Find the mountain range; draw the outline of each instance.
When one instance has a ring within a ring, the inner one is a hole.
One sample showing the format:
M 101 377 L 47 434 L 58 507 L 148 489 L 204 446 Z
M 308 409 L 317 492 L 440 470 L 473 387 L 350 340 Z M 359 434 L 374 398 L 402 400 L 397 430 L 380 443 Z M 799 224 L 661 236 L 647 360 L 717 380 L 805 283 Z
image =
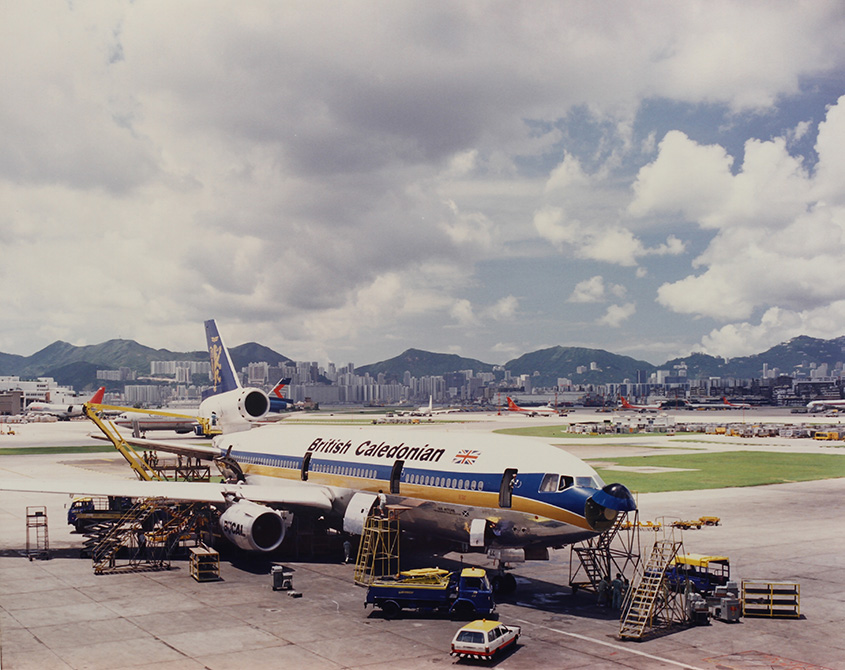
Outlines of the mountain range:
M 401 382 L 406 371 L 413 376 L 442 375 L 463 370 L 490 372 L 497 368 L 510 371 L 511 375 L 531 375 L 535 386 L 552 386 L 563 376 L 576 384 L 620 382 L 626 379 L 636 381 L 638 373 L 648 375 L 658 370 L 668 370 L 674 375 L 676 368 L 686 367 L 688 378 L 716 377 L 755 378 L 762 376 L 764 364 L 784 375 L 809 374 L 811 368 L 827 364 L 831 371 L 845 359 L 845 336 L 829 340 L 799 336 L 756 355 L 726 359 L 698 353 L 682 358 L 673 359 L 659 366 L 644 361 L 598 349 L 558 346 L 527 353 L 500 366 L 461 356 L 410 349 L 393 358 L 356 368 L 358 374 L 384 375 L 387 380 Z M 205 351 L 180 352 L 146 347 L 132 340 L 116 339 L 99 344 L 78 347 L 59 340 L 30 356 L 0 353 L 0 375 L 13 375 L 23 378 L 52 377 L 59 383 L 84 391 L 97 386 L 96 369 L 130 368 L 140 376 L 149 376 L 151 360 L 205 361 L 208 355 Z M 290 358 L 258 343 L 250 342 L 229 349 L 233 362 L 239 369 L 251 362 L 265 361 L 273 365 L 291 362 Z

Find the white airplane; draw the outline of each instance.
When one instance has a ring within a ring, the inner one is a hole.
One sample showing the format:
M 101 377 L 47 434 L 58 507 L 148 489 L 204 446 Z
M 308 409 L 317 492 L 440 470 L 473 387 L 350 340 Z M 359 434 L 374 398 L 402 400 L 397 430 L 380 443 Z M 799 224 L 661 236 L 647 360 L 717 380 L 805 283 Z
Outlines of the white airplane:
M 806 406 L 809 411 L 820 411 L 826 409 L 845 409 L 845 400 L 839 399 L 831 399 L 827 400 L 818 400 L 810 401 Z
M 412 416 L 430 416 L 457 412 L 461 410 L 454 408 L 445 408 L 433 409 L 433 396 L 430 395 L 429 403 L 426 407 L 422 407 L 412 410 L 402 411 L 398 411 L 395 413 L 401 416 L 405 415 Z
M 29 404 L 25 410 L 26 413 L 43 414 L 55 416 L 62 420 L 66 420 L 72 417 L 82 416 L 84 404 L 58 404 L 46 402 L 40 402 L 36 401 Z M 88 402 L 97 404 L 102 403 L 105 391 L 105 387 L 100 387 L 93 395 Z
M 640 405 L 640 404 L 630 404 L 624 396 L 620 396 L 621 405 L 623 409 L 643 412 L 648 411 L 657 411 L 661 409 L 662 405 L 661 403 Z
M 750 409 L 751 405 L 747 403 L 736 402 L 732 402 L 728 401 L 726 397 L 723 397 L 722 400 L 724 405 L 731 409 Z M 843 406 L 845 406 L 845 401 L 843 401 Z
M 134 437 L 142 437 L 147 431 L 173 431 L 179 434 L 195 433 L 200 425 L 194 418 L 183 418 L 163 416 L 152 416 L 143 412 L 126 412 L 112 420 L 115 425 L 125 428 L 130 428 Z
M 508 410 L 514 412 L 518 412 L 526 414 L 531 417 L 539 415 L 554 416 L 560 416 L 564 411 L 548 406 L 543 406 L 524 408 L 516 404 L 511 397 L 507 397 L 507 402 Z
M 219 523 L 223 535 L 241 549 L 268 553 L 281 545 L 288 527 L 288 514 L 320 514 L 348 532 L 361 535 L 366 518 L 382 492 L 388 505 L 403 505 L 402 530 L 446 538 L 485 551 L 501 562 L 548 557 L 548 550 L 594 537 L 610 528 L 620 512 L 637 509 L 632 494 L 621 484 L 605 485 L 594 469 L 576 457 L 554 446 L 535 442 L 533 438 L 432 429 L 426 426 L 384 427 L 263 425 L 249 430 L 240 430 L 266 414 L 270 405 L 263 391 L 241 387 L 213 320 L 206 323 L 216 394 L 203 401 L 202 413 L 214 410 L 223 430 L 210 447 L 124 438 L 142 448 L 161 450 L 216 462 L 230 483 L 104 481 L 100 478 L 71 481 L 1 480 L 0 490 L 142 497 L 162 496 L 171 499 L 215 503 L 221 513 Z M 516 583 L 510 576 L 508 588 Z

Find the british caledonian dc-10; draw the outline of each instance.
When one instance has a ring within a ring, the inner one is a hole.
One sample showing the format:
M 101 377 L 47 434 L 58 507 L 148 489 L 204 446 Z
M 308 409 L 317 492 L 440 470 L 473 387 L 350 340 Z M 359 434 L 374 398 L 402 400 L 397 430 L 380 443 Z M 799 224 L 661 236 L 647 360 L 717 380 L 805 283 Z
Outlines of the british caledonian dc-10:
M 210 447 L 124 438 L 140 447 L 171 452 L 216 462 L 229 483 L 121 481 L 3 481 L 0 489 L 141 497 L 160 496 L 175 500 L 204 501 L 219 506 L 221 533 L 240 549 L 270 553 L 283 542 L 291 513 L 319 513 L 347 532 L 361 535 L 366 518 L 382 490 L 389 505 L 403 505 L 402 530 L 449 539 L 487 553 L 501 562 L 548 557 L 548 549 L 582 541 L 610 528 L 619 513 L 637 507 L 630 492 L 621 484 L 605 485 L 593 468 L 567 452 L 529 438 L 415 426 L 385 427 L 263 425 L 250 427 L 269 412 L 269 398 L 261 389 L 242 388 L 214 320 L 205 322 L 214 387 L 201 406 L 200 415 L 214 418 L 223 429 Z

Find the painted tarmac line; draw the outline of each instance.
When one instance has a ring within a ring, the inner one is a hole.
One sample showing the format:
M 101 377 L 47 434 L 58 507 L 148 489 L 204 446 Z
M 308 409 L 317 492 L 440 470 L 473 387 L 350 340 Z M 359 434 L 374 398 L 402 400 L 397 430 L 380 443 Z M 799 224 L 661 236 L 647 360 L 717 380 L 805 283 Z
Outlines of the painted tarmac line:
M 620 645 L 592 638 L 582 635 L 538 624 L 524 620 L 516 619 L 521 623 L 534 628 L 540 627 L 550 631 L 574 638 L 584 641 L 600 645 L 628 653 L 675 666 L 689 670 L 704 670 L 699 667 L 661 657 Z

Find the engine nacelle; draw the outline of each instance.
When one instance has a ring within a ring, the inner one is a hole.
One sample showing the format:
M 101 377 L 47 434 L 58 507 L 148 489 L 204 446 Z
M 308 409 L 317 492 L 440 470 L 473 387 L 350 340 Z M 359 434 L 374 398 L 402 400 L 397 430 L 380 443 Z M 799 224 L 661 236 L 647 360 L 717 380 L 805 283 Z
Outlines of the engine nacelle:
M 226 392 L 213 395 L 203 400 L 200 406 L 200 416 L 212 420 L 212 427 L 216 424 L 225 428 L 240 424 L 247 426 L 251 422 L 262 419 L 270 410 L 270 400 L 265 392 L 256 388 L 240 388 Z
M 285 536 L 285 525 L 283 517 L 280 513 L 265 506 L 247 501 L 240 501 L 229 507 L 220 517 L 219 523 L 224 536 L 240 548 L 247 551 L 270 552 L 277 548 L 282 542 Z

